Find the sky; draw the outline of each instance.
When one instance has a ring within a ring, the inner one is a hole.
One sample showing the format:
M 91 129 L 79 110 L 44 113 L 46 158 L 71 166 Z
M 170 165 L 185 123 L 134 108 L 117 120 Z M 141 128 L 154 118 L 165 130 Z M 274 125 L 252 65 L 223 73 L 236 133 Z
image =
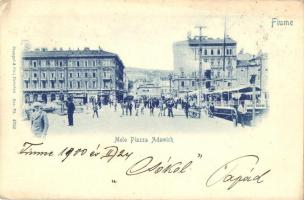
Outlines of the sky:
M 75 1 L 56 5 L 39 1 L 35 1 L 34 7 L 27 4 L 23 4 L 14 5 L 18 12 L 12 20 L 22 34 L 20 39 L 28 40 L 33 48 L 47 47 L 48 49 L 59 48 L 67 49 L 70 48 L 74 49 L 88 47 L 91 49 L 98 49 L 99 46 L 104 50 L 119 54 L 126 67 L 136 67 L 148 69 L 156 69 L 173 70 L 173 43 L 179 41 L 186 40 L 189 31 L 194 36 L 199 32 L 194 26 L 203 25 L 207 27 L 203 30 L 203 35 L 216 38 L 217 37 L 223 38 L 224 32 L 224 23 L 226 15 L 227 34 L 237 41 L 238 52 L 242 47 L 247 52 L 256 54 L 261 48 L 262 50 L 267 40 L 267 32 L 265 26 L 269 26 L 268 21 L 259 17 L 258 19 L 251 15 L 247 15 L 248 9 L 226 14 L 218 12 L 213 8 L 207 9 L 204 5 L 194 6 L 181 6 L 151 4 L 142 4 L 132 3 L 126 5 L 120 2 L 89 1 L 95 3 L 83 3 L 86 1 Z

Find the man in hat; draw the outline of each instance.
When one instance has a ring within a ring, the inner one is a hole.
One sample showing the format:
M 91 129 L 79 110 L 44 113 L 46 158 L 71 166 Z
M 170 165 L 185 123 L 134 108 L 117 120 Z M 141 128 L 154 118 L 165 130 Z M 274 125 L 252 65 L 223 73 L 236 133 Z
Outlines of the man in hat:
M 244 127 L 246 118 L 247 108 L 243 99 L 242 102 L 241 100 L 237 110 L 238 111 L 238 115 L 239 115 L 242 127 Z
M 68 126 L 73 126 L 73 115 L 75 110 L 75 106 L 72 100 L 72 97 L 70 97 L 69 96 L 68 101 L 66 105 L 67 106 L 68 122 Z
M 42 104 L 38 102 L 34 102 L 33 105 L 33 112 L 31 115 L 31 128 L 33 133 L 38 137 L 45 137 L 47 133 L 48 127 L 48 120 L 47 115 L 42 109 Z
M 172 98 L 168 101 L 167 105 L 168 111 L 168 117 L 172 117 L 173 118 L 174 117 L 173 113 L 174 101 Z

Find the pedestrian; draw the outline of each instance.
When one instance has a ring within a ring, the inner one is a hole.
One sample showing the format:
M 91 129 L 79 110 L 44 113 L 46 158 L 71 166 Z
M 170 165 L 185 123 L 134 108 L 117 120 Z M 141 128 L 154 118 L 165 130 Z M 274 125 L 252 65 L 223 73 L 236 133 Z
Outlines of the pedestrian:
M 238 115 L 239 115 L 242 127 L 244 127 L 245 123 L 245 119 L 247 111 L 247 108 L 244 101 L 241 101 L 238 107 Z
M 97 101 L 99 108 L 101 108 L 101 100 L 100 97 Z
M 185 112 L 186 117 L 187 119 L 189 115 L 189 111 L 190 105 L 188 101 L 187 101 L 185 102 L 184 103 L 184 107 L 183 105 Z
M 158 117 L 159 117 L 163 115 L 163 111 L 164 107 L 162 100 L 160 101 L 159 102 L 159 110 Z
M 215 109 L 214 104 L 212 101 L 209 107 L 209 108 L 208 112 L 209 110 L 208 114 L 209 112 L 209 117 L 213 118 L 214 117 L 214 113 Z
M 23 105 L 23 109 L 22 109 L 27 120 L 30 120 L 31 112 L 32 108 L 31 110 L 31 103 L 27 103 L 29 104 L 26 103 L 24 104 Z
M 166 116 L 167 105 L 167 101 L 164 101 L 163 104 L 163 112 L 162 116 Z
M 114 110 L 116 113 L 117 109 L 117 100 L 115 100 L 114 105 Z
M 124 116 L 125 112 L 124 103 L 123 101 L 121 102 L 120 103 L 122 112 L 122 116 Z
M 234 124 L 235 128 L 238 124 L 238 116 L 237 107 L 235 104 L 232 108 L 232 120 Z
M 152 99 L 151 98 L 149 102 L 150 116 L 153 116 L 154 114 L 154 104 Z
M 135 101 L 135 108 L 136 114 L 134 115 L 138 116 L 139 112 L 139 108 L 140 106 L 139 101 Z
M 168 117 L 172 117 L 173 118 L 174 117 L 173 112 L 174 103 L 172 99 L 170 100 L 169 100 L 167 104 L 168 112 Z
M 125 112 L 125 113 L 128 117 L 129 110 L 128 106 L 128 102 L 127 100 L 124 104 Z
M 141 115 L 144 115 L 145 103 L 143 101 L 140 103 Z
M 133 105 L 132 101 L 129 101 L 128 103 L 128 107 L 130 116 L 132 116 L 132 111 Z
M 67 108 L 68 122 L 68 126 L 73 126 L 74 122 L 73 124 L 73 115 L 75 110 L 75 106 L 73 102 L 72 97 L 69 97 L 68 100 L 67 105 L 66 103 Z
M 38 102 L 34 102 L 33 105 L 33 111 L 31 114 L 31 129 L 35 136 L 45 138 L 47 134 L 48 127 L 49 127 L 47 114 L 42 109 L 42 104 Z
M 99 105 L 95 104 L 93 106 L 93 119 L 96 113 L 97 118 L 99 118 L 98 113 L 98 106 Z

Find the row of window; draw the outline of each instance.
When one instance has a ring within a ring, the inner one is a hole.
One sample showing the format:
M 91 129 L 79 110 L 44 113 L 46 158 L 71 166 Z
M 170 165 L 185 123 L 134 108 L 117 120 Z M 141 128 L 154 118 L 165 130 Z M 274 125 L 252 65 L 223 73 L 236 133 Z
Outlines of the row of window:
M 97 81 L 92 81 L 92 85 L 91 83 L 90 85 L 88 81 L 83 81 L 85 82 L 79 81 L 75 82 L 75 84 L 74 85 L 72 81 L 69 81 L 69 88 L 71 89 L 75 88 L 79 89 L 83 88 L 84 89 L 93 88 L 97 88 Z M 55 81 L 51 81 L 49 85 L 46 81 L 42 81 L 41 83 L 41 87 L 44 89 L 48 88 L 49 87 L 53 89 L 57 86 L 56 85 Z M 32 84 L 33 89 L 37 89 L 39 85 L 37 84 L 40 84 L 36 81 L 35 80 Z M 110 88 L 111 84 L 111 82 L 105 82 L 104 84 L 104 88 Z M 65 89 L 65 83 L 63 82 L 59 82 L 59 88 L 63 89 L 64 87 Z M 25 81 L 25 88 L 28 89 L 29 89 L 30 85 L 30 83 L 29 81 Z
M 212 66 L 216 65 L 215 64 L 215 60 L 216 62 L 217 65 L 222 65 L 223 63 L 223 59 L 215 59 L 217 60 L 213 59 L 210 59 L 210 64 Z M 226 59 L 227 63 L 225 64 L 231 65 L 232 61 L 232 60 L 233 59 L 230 58 Z M 204 59 L 204 61 L 206 64 L 209 60 L 209 59 Z
M 76 74 L 75 72 L 75 76 L 78 78 L 84 77 L 86 78 L 90 77 L 91 73 L 86 72 L 84 73 L 77 72 Z M 108 72 L 103 72 L 103 76 L 105 77 L 109 77 L 111 76 L 110 74 L 112 73 Z M 55 73 L 50 73 L 50 78 L 55 78 Z M 46 78 L 46 73 L 44 72 L 42 73 L 41 74 L 42 78 Z M 33 73 L 33 77 L 36 78 L 38 78 L 38 74 L 37 73 Z M 96 74 L 94 71 L 92 74 L 93 79 L 94 78 L 96 78 Z M 63 78 L 63 73 L 59 73 L 59 77 L 62 78 Z M 69 77 L 72 78 L 73 78 L 73 73 L 69 73 Z
M 185 87 L 185 81 L 181 81 L 180 85 L 181 87 Z M 191 81 L 191 86 L 194 87 L 195 85 L 195 81 Z
M 212 71 L 211 74 L 212 77 L 215 78 L 219 78 L 221 76 L 221 72 L 219 71 L 216 72 Z M 185 81 L 181 81 L 180 84 L 181 87 L 185 87 Z M 196 83 L 195 85 L 195 81 L 191 81 L 191 87 L 195 87 Z M 227 77 L 231 77 L 231 72 L 229 71 L 227 75 Z
M 205 49 L 203 50 L 202 48 L 202 55 L 206 55 L 205 56 L 209 55 L 213 56 L 211 55 L 222 55 L 220 54 L 224 51 L 221 49 L 213 49 L 207 50 L 209 49 Z M 229 48 L 225 49 L 225 55 L 233 55 L 233 50 Z M 199 51 L 198 54 L 199 56 Z
M 79 60 L 75 61 L 61 60 L 35 60 L 23 61 L 25 62 L 25 66 L 39 67 L 48 66 L 52 66 L 61 67 L 68 66 L 68 62 L 69 64 L 69 66 L 86 67 L 105 66 L 115 66 L 115 61 L 112 59 L 103 59 L 101 60 Z M 27 64 L 29 65 L 26 65 Z

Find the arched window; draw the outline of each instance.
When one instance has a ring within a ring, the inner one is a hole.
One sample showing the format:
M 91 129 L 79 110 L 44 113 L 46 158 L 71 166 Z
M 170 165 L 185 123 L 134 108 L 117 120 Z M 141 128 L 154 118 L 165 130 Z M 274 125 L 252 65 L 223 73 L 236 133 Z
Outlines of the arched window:
M 51 95 L 51 101 L 52 101 L 56 100 L 56 96 L 53 92 Z
M 34 102 L 38 100 L 38 94 L 34 94 L 33 96 L 33 100 Z
M 213 55 L 213 49 L 211 49 L 211 55 Z
M 30 98 L 29 94 L 25 94 L 25 103 L 29 103 L 30 102 Z

